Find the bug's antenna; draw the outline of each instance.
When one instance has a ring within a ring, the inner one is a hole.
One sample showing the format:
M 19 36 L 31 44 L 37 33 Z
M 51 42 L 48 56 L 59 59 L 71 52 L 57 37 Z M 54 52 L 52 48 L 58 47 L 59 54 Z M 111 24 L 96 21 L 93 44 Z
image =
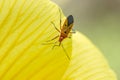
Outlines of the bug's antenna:
M 65 49 L 62 43 L 61 44 L 61 45 L 65 53 L 65 54 L 70 61 L 70 58 Z
M 59 7 L 60 17 L 60 31 L 61 29 L 61 21 L 62 23 L 61 16 L 61 11 Z

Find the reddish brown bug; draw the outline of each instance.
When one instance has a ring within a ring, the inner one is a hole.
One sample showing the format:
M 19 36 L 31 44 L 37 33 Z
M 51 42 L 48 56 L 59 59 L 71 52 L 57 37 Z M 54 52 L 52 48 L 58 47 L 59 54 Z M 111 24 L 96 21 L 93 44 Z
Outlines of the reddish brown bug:
M 73 24 L 74 20 L 72 15 L 69 15 L 66 19 L 62 27 L 61 24 L 61 19 L 60 22 L 60 30 L 57 28 L 56 27 L 54 23 L 52 21 L 52 23 L 57 31 L 60 33 L 60 37 L 58 34 L 57 36 L 52 39 L 54 39 L 58 37 L 59 37 L 59 43 L 60 41 L 59 46 L 60 46 L 62 41 L 66 38 L 68 38 L 69 33 L 72 33 L 70 31 L 72 30 L 73 26 Z
M 59 45 L 56 45 L 55 43 L 57 42 L 53 43 L 55 44 L 53 47 L 54 48 L 56 46 L 60 46 L 61 45 L 66 54 L 66 55 L 70 61 L 70 58 L 64 48 L 62 44 L 60 43 L 66 38 L 70 38 L 69 34 L 73 33 L 75 32 L 71 32 L 73 27 L 74 19 L 72 15 L 69 15 L 65 20 L 65 21 L 63 25 L 61 25 L 61 12 L 60 14 L 60 30 L 57 28 L 53 22 L 51 22 L 55 28 L 60 34 L 54 37 L 53 39 L 49 40 L 50 41 L 51 41 L 59 37 L 59 41 L 58 39 L 59 43 Z M 59 9 L 59 11 L 60 11 L 60 10 Z

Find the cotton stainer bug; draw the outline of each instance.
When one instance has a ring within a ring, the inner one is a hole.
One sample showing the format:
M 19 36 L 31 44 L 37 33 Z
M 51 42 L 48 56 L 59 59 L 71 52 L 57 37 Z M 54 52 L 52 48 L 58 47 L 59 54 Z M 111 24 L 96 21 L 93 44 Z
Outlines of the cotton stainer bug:
M 54 45 L 53 48 L 56 46 L 60 46 L 61 45 L 65 52 L 67 57 L 68 57 L 69 61 L 70 59 L 70 58 L 64 48 L 62 44 L 61 43 L 64 39 L 69 38 L 71 37 L 68 35 L 75 32 L 71 32 L 73 27 L 74 19 L 72 15 L 69 15 L 65 20 L 62 26 L 61 23 L 61 11 L 60 13 L 60 30 L 57 28 L 53 22 L 51 22 L 54 26 L 55 28 L 60 34 L 54 37 L 53 39 L 49 40 L 50 41 L 51 41 L 59 37 L 59 41 L 58 39 L 59 43 L 59 45 Z M 59 9 L 59 11 L 60 11 L 60 10 Z M 55 43 L 56 43 L 56 42 L 55 41 Z

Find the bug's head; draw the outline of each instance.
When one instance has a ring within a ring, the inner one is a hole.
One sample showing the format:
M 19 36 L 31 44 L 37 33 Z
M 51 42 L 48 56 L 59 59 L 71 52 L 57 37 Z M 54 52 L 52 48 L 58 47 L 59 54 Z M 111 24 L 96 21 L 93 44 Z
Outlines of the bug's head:
M 67 18 L 68 22 L 68 26 L 74 23 L 74 19 L 72 15 L 69 15 Z

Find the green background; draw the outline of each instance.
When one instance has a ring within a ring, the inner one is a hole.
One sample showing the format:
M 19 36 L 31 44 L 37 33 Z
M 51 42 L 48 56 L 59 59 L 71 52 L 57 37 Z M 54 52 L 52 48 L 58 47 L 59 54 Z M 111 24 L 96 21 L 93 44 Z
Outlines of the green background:
M 71 14 L 73 15 L 75 20 L 74 27 L 77 30 L 81 32 L 87 36 L 103 53 L 104 55 L 107 59 L 109 63 L 113 70 L 117 73 L 118 79 L 119 80 L 120 80 L 120 46 L 120 0 L 51 0 L 54 2 L 58 4 L 62 9 L 64 14 L 67 16 Z

